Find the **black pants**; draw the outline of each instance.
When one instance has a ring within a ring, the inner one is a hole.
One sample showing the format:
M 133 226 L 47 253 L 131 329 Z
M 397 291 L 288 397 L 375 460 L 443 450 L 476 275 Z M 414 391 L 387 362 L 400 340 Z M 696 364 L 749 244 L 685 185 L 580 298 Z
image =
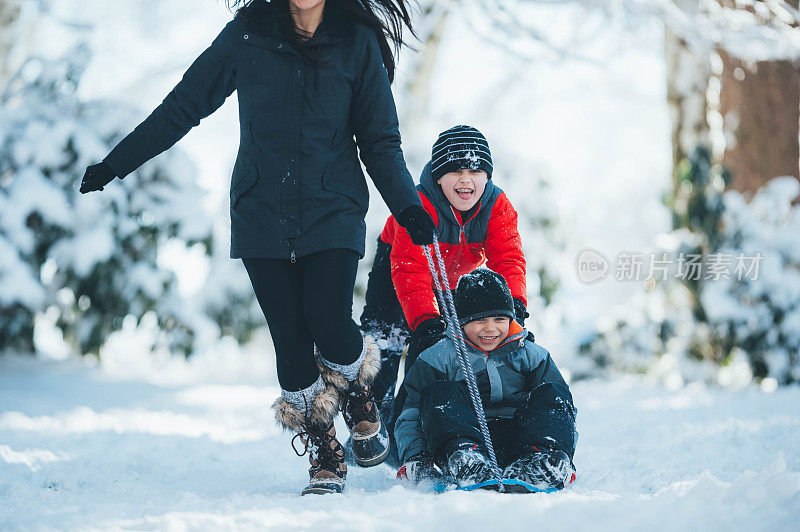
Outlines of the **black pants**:
M 331 249 L 300 258 L 294 263 L 287 259 L 243 258 L 243 262 L 268 325 L 275 349 L 279 384 L 284 390 L 295 391 L 310 387 L 317 379 L 319 374 L 314 357 L 315 344 L 325 359 L 336 364 L 351 364 L 357 360 L 363 348 L 362 337 L 357 325 L 352 318 L 353 291 L 359 257 L 357 252 L 346 249 Z
M 488 425 L 499 467 L 505 467 L 534 445 L 562 450 L 572 459 L 575 451 L 575 417 L 568 390 L 562 384 L 546 383 L 535 388 L 516 411 L 511 419 L 489 419 Z M 471 405 L 468 389 L 465 382 L 437 381 L 426 387 L 420 399 L 420 419 L 427 450 L 437 460 L 444 461 L 443 450 L 454 440 L 467 440 L 483 446 L 483 440 L 476 415 Z

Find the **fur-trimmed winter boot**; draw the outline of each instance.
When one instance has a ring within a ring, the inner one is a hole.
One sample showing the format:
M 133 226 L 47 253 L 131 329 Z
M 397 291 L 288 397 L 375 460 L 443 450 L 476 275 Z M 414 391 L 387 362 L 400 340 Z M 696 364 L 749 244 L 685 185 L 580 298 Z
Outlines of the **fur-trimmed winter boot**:
M 292 440 L 292 447 L 299 456 L 309 455 L 310 468 L 309 473 L 310 478 L 308 486 L 302 490 L 302 495 L 311 494 L 342 493 L 347 470 L 344 460 L 344 449 L 337 439 L 333 421 L 339 409 L 339 395 L 336 389 L 319 378 L 310 388 L 294 392 L 282 391 L 282 395 L 273 404 L 276 420 L 284 429 L 295 434 Z M 303 447 L 298 451 L 296 443 L 298 438 Z
M 353 454 L 356 463 L 363 467 L 375 466 L 385 461 L 389 451 L 389 442 L 387 433 L 381 423 L 379 410 L 373 395 L 371 386 L 381 367 L 380 350 L 374 340 L 369 336 L 365 336 L 361 355 L 354 363 L 347 365 L 334 364 L 324 359 L 323 355 L 318 353 L 318 363 L 322 377 L 326 383 L 335 387 L 339 393 L 344 420 L 351 433 L 351 439 Z

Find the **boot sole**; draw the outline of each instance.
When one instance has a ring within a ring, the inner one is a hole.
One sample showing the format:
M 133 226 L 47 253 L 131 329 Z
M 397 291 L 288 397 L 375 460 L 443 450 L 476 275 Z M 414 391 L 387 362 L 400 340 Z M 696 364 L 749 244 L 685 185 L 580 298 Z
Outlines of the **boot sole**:
M 311 484 L 302 490 L 301 495 L 317 494 L 319 495 L 337 493 L 342 493 L 343 488 L 343 484 L 335 482 L 320 482 L 318 483 Z
M 384 462 L 388 456 L 390 450 L 388 436 L 382 422 L 377 432 L 369 436 L 352 436 L 351 441 L 353 457 L 357 465 L 364 467 L 372 467 L 380 464 Z
M 383 452 L 379 455 L 369 459 L 363 459 L 357 456 L 354 456 L 356 462 L 359 466 L 364 467 L 371 467 L 376 466 L 381 464 L 385 461 L 388 456 L 389 452 L 389 448 L 385 447 Z

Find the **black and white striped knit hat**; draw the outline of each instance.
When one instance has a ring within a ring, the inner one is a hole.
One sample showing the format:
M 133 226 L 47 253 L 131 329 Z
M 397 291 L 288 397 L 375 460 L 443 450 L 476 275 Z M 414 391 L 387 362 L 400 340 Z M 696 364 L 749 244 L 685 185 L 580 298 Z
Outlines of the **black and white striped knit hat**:
M 462 169 L 484 170 L 491 179 L 493 166 L 488 141 L 476 128 L 465 125 L 457 125 L 441 133 L 432 148 L 431 171 L 434 182 L 449 172 L 456 172 Z

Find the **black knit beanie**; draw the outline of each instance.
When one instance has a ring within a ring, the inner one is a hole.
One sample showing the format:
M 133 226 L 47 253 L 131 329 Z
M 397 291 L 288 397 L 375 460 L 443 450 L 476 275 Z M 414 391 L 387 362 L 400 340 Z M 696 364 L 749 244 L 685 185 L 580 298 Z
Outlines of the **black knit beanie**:
M 493 168 L 490 150 L 487 140 L 476 128 L 465 125 L 457 125 L 441 133 L 432 148 L 431 171 L 434 182 L 449 172 L 456 172 L 462 169 L 483 170 L 487 173 L 488 178 L 492 177 Z
M 511 320 L 515 319 L 514 302 L 506 281 L 500 274 L 485 268 L 479 268 L 461 277 L 458 282 L 455 295 L 454 302 L 461 326 L 471 321 L 492 316 L 508 316 Z

